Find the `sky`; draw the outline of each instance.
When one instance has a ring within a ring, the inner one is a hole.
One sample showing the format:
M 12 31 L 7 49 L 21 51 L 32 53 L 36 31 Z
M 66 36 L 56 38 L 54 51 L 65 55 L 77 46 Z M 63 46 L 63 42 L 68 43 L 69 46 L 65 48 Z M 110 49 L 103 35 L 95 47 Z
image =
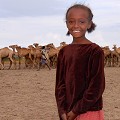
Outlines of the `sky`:
M 53 43 L 56 47 L 60 45 L 60 42 L 65 42 L 69 44 L 73 41 L 71 36 L 66 36 L 67 30 L 65 22 L 65 14 L 67 9 L 72 5 L 76 3 L 81 3 L 86 5 L 90 7 L 94 15 L 93 21 L 97 26 L 95 31 L 86 35 L 87 38 L 93 42 L 98 44 L 100 46 L 109 46 L 111 50 L 113 48 L 112 47 L 115 43 L 119 48 L 120 46 L 120 0 L 0 0 L 0 48 L 7 47 L 10 45 L 14 45 L 15 44 L 19 45 L 23 47 L 28 47 L 28 45 L 30 45 L 34 43 L 38 43 L 41 45 L 45 45 L 51 43 Z

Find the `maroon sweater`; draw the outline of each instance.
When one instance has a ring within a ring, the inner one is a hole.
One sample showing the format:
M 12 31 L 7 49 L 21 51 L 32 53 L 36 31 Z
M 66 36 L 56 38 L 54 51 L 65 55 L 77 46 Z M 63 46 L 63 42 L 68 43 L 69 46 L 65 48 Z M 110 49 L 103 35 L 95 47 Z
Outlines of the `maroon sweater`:
M 102 50 L 97 44 L 93 43 L 89 44 L 70 44 L 67 46 L 61 49 L 58 56 L 57 66 L 56 75 L 56 79 L 55 94 L 58 110 L 60 116 L 64 113 L 66 113 L 72 110 L 75 114 L 80 114 L 84 113 L 88 111 L 94 111 L 101 110 L 103 106 L 102 99 L 102 95 L 105 88 L 105 84 L 104 67 L 104 54 Z

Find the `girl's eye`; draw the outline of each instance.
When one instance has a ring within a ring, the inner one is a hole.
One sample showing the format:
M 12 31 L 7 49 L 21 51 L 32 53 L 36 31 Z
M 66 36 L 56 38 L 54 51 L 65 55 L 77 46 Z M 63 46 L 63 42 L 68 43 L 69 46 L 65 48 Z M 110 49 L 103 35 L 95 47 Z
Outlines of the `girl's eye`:
M 69 24 L 74 24 L 76 22 L 74 21 L 69 21 L 68 20 Z
M 84 24 L 86 22 L 84 21 L 78 21 L 82 24 Z

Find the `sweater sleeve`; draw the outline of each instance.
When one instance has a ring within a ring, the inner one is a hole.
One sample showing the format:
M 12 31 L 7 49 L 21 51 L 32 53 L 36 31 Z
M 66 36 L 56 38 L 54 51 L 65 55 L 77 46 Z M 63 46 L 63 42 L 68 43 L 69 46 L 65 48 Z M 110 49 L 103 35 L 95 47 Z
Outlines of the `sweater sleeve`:
M 83 98 L 77 101 L 77 102 L 73 107 L 72 111 L 74 112 L 72 113 L 79 114 L 84 113 L 88 111 L 90 108 L 91 107 L 102 97 L 103 92 L 105 88 L 105 83 L 104 68 L 104 54 L 102 50 L 100 50 L 96 52 L 92 57 L 92 62 L 90 63 L 91 65 L 91 70 L 89 70 L 90 74 L 90 76 L 88 86 L 83 95 Z
M 59 116 L 60 116 L 64 113 L 66 113 L 65 104 L 66 95 L 65 97 L 66 90 L 65 85 L 64 74 L 65 76 L 64 71 L 65 73 L 64 69 L 64 65 L 63 52 L 61 49 L 58 55 L 57 63 L 56 76 L 56 81 L 55 90 L 55 94 L 58 110 Z

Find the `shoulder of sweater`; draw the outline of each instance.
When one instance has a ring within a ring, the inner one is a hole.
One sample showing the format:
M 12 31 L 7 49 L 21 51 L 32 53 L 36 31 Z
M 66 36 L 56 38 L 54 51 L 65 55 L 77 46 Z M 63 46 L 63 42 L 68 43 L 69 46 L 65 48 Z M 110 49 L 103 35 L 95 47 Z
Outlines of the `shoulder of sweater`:
M 92 46 L 92 50 L 96 53 L 94 54 L 99 53 L 103 53 L 103 52 L 102 48 L 97 44 L 95 42 Z

